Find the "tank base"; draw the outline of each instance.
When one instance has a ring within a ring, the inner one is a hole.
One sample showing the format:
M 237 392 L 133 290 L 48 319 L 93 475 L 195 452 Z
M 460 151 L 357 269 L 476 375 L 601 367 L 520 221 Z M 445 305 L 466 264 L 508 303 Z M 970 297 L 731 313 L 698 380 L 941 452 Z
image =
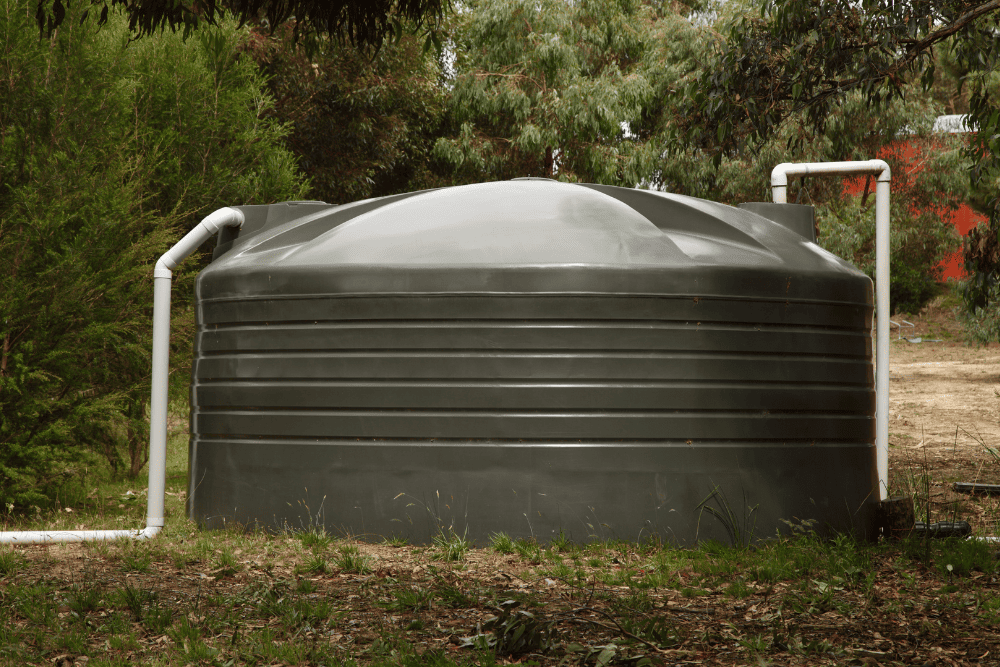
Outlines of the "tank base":
M 654 539 L 685 547 L 704 540 L 743 544 L 790 532 L 790 524 L 807 524 L 820 533 L 847 532 L 869 539 L 875 537 L 878 499 L 873 445 L 740 443 L 583 443 L 437 442 L 193 440 L 190 452 L 189 516 L 208 529 L 237 526 L 271 531 L 303 530 L 322 525 L 328 532 L 368 540 L 401 537 L 413 544 L 429 544 L 438 533 L 453 531 L 480 545 L 489 544 L 491 534 L 503 532 L 514 538 L 533 538 L 543 543 L 562 534 L 576 542 L 612 539 L 639 541 Z

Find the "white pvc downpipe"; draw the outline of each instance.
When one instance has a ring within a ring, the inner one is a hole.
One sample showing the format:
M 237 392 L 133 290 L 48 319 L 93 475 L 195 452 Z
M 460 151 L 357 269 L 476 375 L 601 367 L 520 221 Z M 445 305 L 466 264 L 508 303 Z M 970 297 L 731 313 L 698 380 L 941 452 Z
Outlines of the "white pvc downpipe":
M 240 227 L 244 221 L 243 212 L 227 207 L 215 211 L 204 219 L 160 258 L 154 267 L 154 292 L 151 394 L 150 417 L 149 478 L 147 496 L 147 519 L 145 529 L 123 530 L 62 531 L 22 531 L 0 532 L 0 543 L 16 544 L 59 543 L 113 540 L 122 538 L 142 540 L 152 538 L 162 530 L 164 522 L 168 376 L 172 270 L 208 239 L 217 234 L 220 229 L 227 226 Z
M 880 500 L 886 500 L 888 489 L 888 424 L 889 394 L 889 283 L 890 279 L 889 262 L 890 257 L 889 234 L 890 190 L 891 172 L 888 164 L 881 160 L 818 163 L 783 163 L 772 169 L 771 184 L 774 203 L 787 203 L 788 177 L 830 174 L 859 174 L 876 175 L 876 315 L 877 319 L 876 336 L 876 447 Z

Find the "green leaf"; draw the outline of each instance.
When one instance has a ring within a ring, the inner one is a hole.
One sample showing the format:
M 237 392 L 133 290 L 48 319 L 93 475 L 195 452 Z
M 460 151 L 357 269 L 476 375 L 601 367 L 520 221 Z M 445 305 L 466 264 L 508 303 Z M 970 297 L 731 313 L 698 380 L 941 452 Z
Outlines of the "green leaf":
M 596 658 L 595 665 L 598 667 L 607 667 L 615 656 L 617 652 L 617 647 L 613 645 L 609 645 L 600 652 Z

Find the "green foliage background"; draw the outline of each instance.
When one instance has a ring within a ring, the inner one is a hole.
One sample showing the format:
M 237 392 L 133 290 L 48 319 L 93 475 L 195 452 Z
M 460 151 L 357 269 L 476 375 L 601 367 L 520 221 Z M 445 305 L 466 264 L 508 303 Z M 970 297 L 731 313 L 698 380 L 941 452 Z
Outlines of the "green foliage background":
M 287 130 L 265 114 L 269 104 L 260 70 L 238 51 L 245 34 L 231 25 L 203 30 L 186 41 L 170 32 L 129 44 L 127 25 L 114 14 L 101 30 L 75 14 L 49 39 L 40 39 L 27 2 L 0 0 L 0 235 L 0 502 L 12 507 L 43 506 L 83 484 L 87 469 L 106 465 L 119 474 L 136 476 L 145 462 L 148 427 L 144 413 L 149 394 L 152 264 L 203 213 L 224 204 L 265 202 L 300 197 L 305 189 L 292 154 L 281 144 Z M 181 298 L 174 346 L 185 347 L 192 320 Z M 190 292 L 192 270 L 178 274 L 179 293 Z
M 967 176 L 972 164 L 962 138 L 933 135 L 930 127 L 937 114 L 968 111 L 968 91 L 1000 86 L 995 72 L 971 73 L 952 49 L 938 49 L 932 88 L 908 80 L 876 116 L 862 93 L 845 95 L 818 120 L 806 110 L 787 113 L 754 148 L 730 148 L 729 124 L 697 126 L 699 106 L 716 104 L 705 85 L 706 72 L 746 14 L 750 3 L 660 3 L 643 0 L 474 0 L 457 5 L 441 28 L 449 37 L 441 51 L 422 49 L 423 39 L 402 28 L 377 50 L 358 49 L 325 35 L 296 44 L 294 23 L 268 29 L 204 25 L 186 35 L 163 32 L 132 41 L 125 19 L 112 11 L 102 29 L 76 5 L 52 37 L 40 39 L 28 0 L 0 0 L 0 409 L 0 502 L 20 508 L 45 504 L 73 489 L 88 468 L 135 477 L 146 462 L 151 270 L 155 258 L 205 214 L 221 206 L 313 198 L 339 203 L 428 188 L 528 176 L 654 188 L 730 203 L 769 200 L 769 171 L 779 162 L 884 158 L 893 166 L 892 299 L 894 309 L 916 310 L 934 293 L 938 263 L 961 243 L 942 215 L 965 201 L 986 202 L 988 172 L 974 191 Z M 789 198 L 816 205 L 821 244 L 875 277 L 872 197 L 849 196 L 837 178 L 792 183 Z M 174 360 L 188 359 L 192 319 L 188 294 L 200 261 L 189 260 L 175 278 Z M 985 341 L 1000 336 L 992 308 L 999 294 L 988 265 L 967 288 L 981 308 L 972 314 L 969 327 Z M 890 150 L 903 136 L 927 161 L 918 171 Z

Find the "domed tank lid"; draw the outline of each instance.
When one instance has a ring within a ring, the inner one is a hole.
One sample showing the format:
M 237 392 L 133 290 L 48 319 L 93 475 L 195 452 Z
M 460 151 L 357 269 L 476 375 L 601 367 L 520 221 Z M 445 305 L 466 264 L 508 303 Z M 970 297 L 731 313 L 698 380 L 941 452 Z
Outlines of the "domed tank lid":
M 202 298 L 239 298 L 274 294 L 421 293 L 604 293 L 754 296 L 779 291 L 788 298 L 870 303 L 870 281 L 855 268 L 779 224 L 751 212 L 703 200 L 652 191 L 595 185 L 578 185 L 538 179 L 488 183 L 412 193 L 334 207 L 311 206 L 303 217 L 241 233 L 198 279 Z

